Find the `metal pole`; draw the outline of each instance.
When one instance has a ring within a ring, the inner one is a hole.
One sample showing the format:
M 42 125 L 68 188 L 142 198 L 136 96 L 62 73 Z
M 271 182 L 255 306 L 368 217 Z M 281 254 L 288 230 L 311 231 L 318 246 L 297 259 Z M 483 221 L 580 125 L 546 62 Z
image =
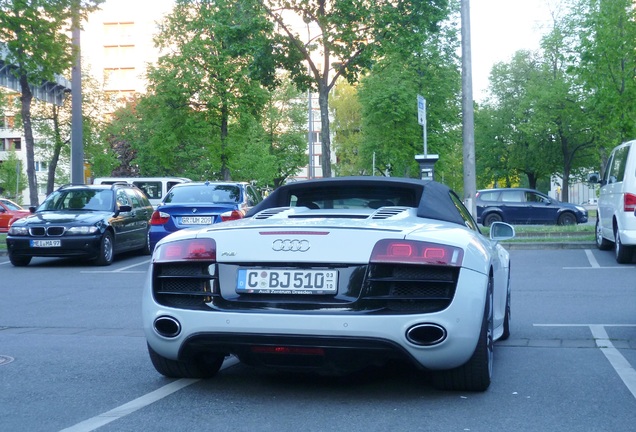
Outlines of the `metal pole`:
M 72 120 L 71 143 L 71 183 L 77 184 L 81 184 L 85 183 L 84 176 L 84 156 L 83 141 L 82 118 L 82 100 L 81 77 L 81 60 L 80 37 L 79 12 L 79 1 L 76 1 L 74 5 L 72 28 L 72 44 L 76 56 L 74 65 L 72 69 L 72 89 L 71 93 L 72 99 Z
M 474 128 L 474 114 L 472 88 L 472 68 L 471 51 L 470 28 L 470 11 L 469 0 L 461 0 L 461 28 L 462 50 L 462 90 L 463 136 L 464 203 L 473 216 L 476 217 L 476 207 L 475 200 L 476 190 Z
M 312 103 L 312 99 L 311 88 L 308 92 L 308 153 L 309 157 L 308 174 L 308 179 L 314 178 L 313 171 L 313 122 Z

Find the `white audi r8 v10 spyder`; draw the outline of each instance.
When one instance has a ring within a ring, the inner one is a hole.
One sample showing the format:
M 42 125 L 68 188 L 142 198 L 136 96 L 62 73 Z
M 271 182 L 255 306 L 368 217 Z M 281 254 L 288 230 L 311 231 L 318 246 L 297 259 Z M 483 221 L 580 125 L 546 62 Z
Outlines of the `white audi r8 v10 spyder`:
M 485 391 L 491 382 L 494 340 L 508 338 L 510 331 L 509 253 L 498 242 L 514 237 L 514 228 L 505 223 L 493 223 L 487 238 L 454 192 L 438 182 L 403 178 L 343 177 L 294 182 L 280 187 L 252 209 L 244 219 L 179 231 L 161 239 L 154 251 L 143 294 L 143 320 L 150 358 L 157 372 L 169 377 L 207 378 L 216 374 L 228 354 L 249 365 L 295 371 L 318 371 L 324 373 L 345 373 L 404 360 L 431 374 L 433 386 L 446 390 Z

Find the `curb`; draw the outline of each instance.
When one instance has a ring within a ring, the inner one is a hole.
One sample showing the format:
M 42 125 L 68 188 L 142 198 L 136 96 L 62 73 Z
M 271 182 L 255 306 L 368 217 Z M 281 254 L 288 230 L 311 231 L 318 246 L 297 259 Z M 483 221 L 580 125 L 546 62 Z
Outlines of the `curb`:
M 547 250 L 570 249 L 597 249 L 596 242 L 515 242 L 509 243 L 501 242 L 503 247 L 508 250 Z

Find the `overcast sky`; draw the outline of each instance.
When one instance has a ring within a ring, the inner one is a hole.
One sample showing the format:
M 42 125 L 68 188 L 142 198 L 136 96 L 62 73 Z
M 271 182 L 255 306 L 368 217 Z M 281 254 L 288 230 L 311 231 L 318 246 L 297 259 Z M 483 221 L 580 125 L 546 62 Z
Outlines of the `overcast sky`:
M 521 49 L 535 50 L 539 48 L 541 36 L 547 32 L 551 22 L 551 13 L 559 4 L 559 0 L 469 0 L 471 16 L 471 41 L 473 88 L 473 96 L 476 101 L 483 100 L 488 84 L 488 79 L 492 66 L 498 62 L 506 62 L 510 60 L 515 52 Z

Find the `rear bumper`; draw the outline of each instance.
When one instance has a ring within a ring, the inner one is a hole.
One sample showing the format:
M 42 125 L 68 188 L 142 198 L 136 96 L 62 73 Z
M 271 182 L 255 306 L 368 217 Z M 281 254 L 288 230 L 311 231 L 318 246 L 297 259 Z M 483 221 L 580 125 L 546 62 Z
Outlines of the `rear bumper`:
M 470 271 L 462 271 L 456 294 L 450 306 L 441 311 L 432 313 L 392 315 L 380 315 L 353 313 L 290 312 L 257 310 L 240 312 L 189 310 L 167 307 L 157 304 L 153 298 L 150 286 L 153 277 L 149 273 L 143 297 L 143 319 L 146 338 L 150 346 L 162 356 L 173 359 L 182 358 L 204 352 L 235 354 L 248 363 L 262 363 L 276 354 L 256 355 L 253 347 L 304 347 L 321 348 L 325 352 L 321 363 L 314 365 L 319 368 L 336 364 L 346 365 L 351 359 L 386 360 L 392 358 L 406 359 L 423 369 L 450 369 L 464 364 L 473 354 L 481 331 L 488 279 L 485 275 Z M 416 345 L 409 341 L 406 335 L 409 329 L 418 324 L 432 324 L 446 329 L 446 338 L 433 346 Z M 170 338 L 159 334 L 154 327 L 155 319 L 167 316 L 179 322 L 179 333 Z M 302 366 L 311 366 L 311 355 L 297 359 Z

